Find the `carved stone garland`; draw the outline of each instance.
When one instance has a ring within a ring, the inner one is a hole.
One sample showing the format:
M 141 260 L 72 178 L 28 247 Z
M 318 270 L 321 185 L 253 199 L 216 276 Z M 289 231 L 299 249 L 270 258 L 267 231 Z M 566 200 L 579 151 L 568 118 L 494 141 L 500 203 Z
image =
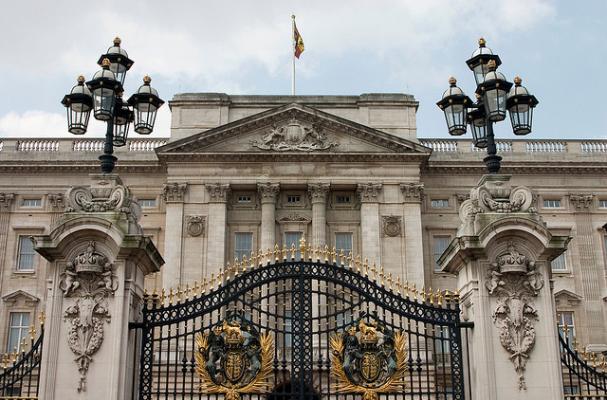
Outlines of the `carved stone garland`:
M 95 242 L 91 241 L 84 252 L 75 257 L 72 261 L 68 262 L 65 270 L 61 276 L 60 287 L 65 297 L 74 299 L 73 303 L 66 308 L 63 314 L 65 321 L 69 323 L 68 336 L 67 340 L 70 349 L 76 356 L 75 360 L 80 374 L 80 380 L 77 388 L 78 392 L 86 391 L 86 376 L 94 354 L 100 349 L 104 336 L 104 322 L 110 322 L 111 316 L 108 309 L 107 298 L 113 295 L 118 287 L 117 279 L 112 265 L 106 256 L 97 251 Z
M 533 301 L 544 285 L 543 276 L 535 269 L 535 262 L 518 252 L 511 241 L 508 245 L 508 250 L 499 256 L 488 271 L 485 285 L 491 295 L 497 296 L 497 304 L 492 315 L 494 323 L 498 329 L 501 344 L 510 354 L 510 358 L 518 375 L 519 389 L 527 389 L 524 374 L 527 361 L 535 344 L 536 335 L 534 321 L 538 319 L 538 314 Z

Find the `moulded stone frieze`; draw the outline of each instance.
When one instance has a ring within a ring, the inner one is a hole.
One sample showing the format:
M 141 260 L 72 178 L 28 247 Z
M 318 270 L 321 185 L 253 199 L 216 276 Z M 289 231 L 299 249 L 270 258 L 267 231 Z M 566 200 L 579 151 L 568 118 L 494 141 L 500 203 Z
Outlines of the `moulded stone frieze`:
M 359 184 L 357 187 L 357 192 L 359 196 L 361 203 L 370 202 L 379 202 L 379 196 L 382 190 L 383 186 L 381 183 L 369 183 L 365 184 Z
M 405 183 L 400 185 L 400 188 L 403 194 L 405 202 L 416 202 L 418 203 L 422 201 L 424 194 L 424 185 L 421 183 Z
M 172 183 L 168 183 L 163 186 L 162 194 L 165 202 L 168 203 L 184 202 L 185 194 L 186 193 L 188 184 L 186 183 L 178 183 L 174 182 Z
M 12 193 L 0 193 L 0 211 L 6 211 L 10 210 L 10 208 L 14 199 L 15 195 Z
M 327 196 L 330 191 L 330 183 L 312 183 L 308 185 L 308 192 L 310 199 L 312 203 L 326 203 L 327 199 Z
M 49 193 L 47 196 L 49 203 L 50 204 L 53 211 L 63 211 L 66 206 L 65 201 L 64 194 L 62 193 Z
M 205 234 L 206 217 L 198 215 L 187 215 L 186 218 L 186 230 L 189 235 L 193 237 L 197 237 Z
M 216 184 L 206 184 L 205 187 L 209 196 L 209 203 L 225 203 L 228 201 L 228 197 L 230 192 L 230 185 L 228 184 L 214 183 Z
M 260 194 L 260 200 L 262 204 L 267 203 L 276 203 L 277 197 L 280 190 L 280 185 L 277 183 L 258 183 L 257 185 L 259 196 Z
M 382 222 L 383 232 L 385 236 L 392 237 L 400 236 L 402 232 L 402 217 L 398 216 L 382 216 Z
M 519 389 L 526 389 L 525 374 L 526 365 L 536 341 L 536 334 L 534 321 L 540 319 L 533 300 L 545 284 L 541 274 L 536 268 L 534 262 L 517 250 L 513 242 L 509 242 L 507 251 L 498 256 L 487 272 L 487 279 L 485 284 L 489 294 L 497 297 L 497 304 L 492 314 L 493 321 L 499 332 L 500 343 L 509 354 L 518 377 Z
M 582 212 L 586 212 L 590 211 L 593 203 L 594 195 L 592 194 L 569 194 L 569 198 L 570 202 L 574 207 L 576 211 Z

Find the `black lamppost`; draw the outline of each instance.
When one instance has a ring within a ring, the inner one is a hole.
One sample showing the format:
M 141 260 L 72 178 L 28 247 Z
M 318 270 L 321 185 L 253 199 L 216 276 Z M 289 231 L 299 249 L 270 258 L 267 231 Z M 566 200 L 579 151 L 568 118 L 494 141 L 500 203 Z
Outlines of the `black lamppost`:
M 126 73 L 130 69 L 134 62 L 128 58 L 126 51 L 120 47 L 121 40 L 117 36 L 106 54 L 101 55 L 98 64 L 103 68 L 94 75 L 92 80 L 86 82 L 83 76 L 78 76 L 77 85 L 62 99 L 62 103 L 67 109 L 68 131 L 76 135 L 81 135 L 86 132 L 91 110 L 96 120 L 107 122 L 107 127 L 104 146 L 104 153 L 99 157 L 102 173 L 109 173 L 113 171 L 117 159 L 113 154 L 113 147 L 125 146 L 130 124 L 134 121 L 134 128 L 137 133 L 145 135 L 149 134 L 153 131 L 157 110 L 165 102 L 158 97 L 157 91 L 150 86 L 151 79 L 148 75 L 143 78 L 144 84 L 126 102 L 122 99 L 123 91 L 123 85 Z
M 493 53 L 486 45 L 485 41 L 482 37 L 479 41 L 479 47 L 466 62 L 469 68 L 473 71 L 477 87 L 475 92 L 477 100 L 475 104 L 456 84 L 458 82 L 452 76 L 449 80 L 450 88 L 445 91 L 441 99 L 437 104 L 444 112 L 450 135 L 459 136 L 466 133 L 467 123 L 471 127 L 474 145 L 479 148 L 487 148 L 487 156 L 483 159 L 490 173 L 499 173 L 501 158 L 497 153 L 493 129 L 493 123 L 506 119 L 506 111 L 509 111 L 512 128 L 515 135 L 526 135 L 531 133 L 533 109 L 538 103 L 537 99 L 527 91 L 525 87 L 521 86 L 522 81 L 521 77 L 514 77 L 514 87 L 497 68 L 501 63 L 499 56 Z

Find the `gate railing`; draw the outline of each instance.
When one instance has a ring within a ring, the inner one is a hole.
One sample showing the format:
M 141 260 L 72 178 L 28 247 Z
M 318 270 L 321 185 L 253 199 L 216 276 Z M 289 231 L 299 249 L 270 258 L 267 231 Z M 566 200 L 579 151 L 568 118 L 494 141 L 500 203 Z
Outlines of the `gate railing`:
M 607 400 L 607 360 L 605 355 L 579 350 L 575 339 L 570 337 L 570 330 L 566 325 L 559 332 L 559 336 L 561 359 L 563 381 L 564 395 L 564 400 Z
M 40 335 L 35 339 L 36 332 L 34 328 L 30 328 L 30 347 L 29 351 L 25 351 L 26 346 L 25 339 L 21 344 L 22 351 L 3 355 L 0 359 L 0 366 L 2 370 L 0 373 L 0 400 L 16 399 L 23 400 L 37 400 L 39 391 L 40 369 L 40 364 L 42 353 L 42 346 L 44 333 L 43 326 L 43 320 L 41 316 L 41 326 Z

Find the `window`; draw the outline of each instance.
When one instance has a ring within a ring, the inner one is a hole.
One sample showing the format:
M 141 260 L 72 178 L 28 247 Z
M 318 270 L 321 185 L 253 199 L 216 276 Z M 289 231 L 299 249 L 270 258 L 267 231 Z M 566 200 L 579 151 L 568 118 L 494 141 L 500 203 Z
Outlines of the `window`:
M 435 358 L 439 364 L 450 364 L 450 351 L 449 328 L 445 326 L 446 327 L 437 327 L 436 334 L 434 341 L 434 346 Z
M 240 204 L 246 204 L 251 203 L 252 199 L 250 195 L 239 195 L 237 199 L 237 202 Z
M 543 202 L 543 207 L 546 208 L 560 208 L 561 206 L 561 200 L 559 199 L 544 199 Z
M 577 386 L 565 385 L 563 386 L 564 394 L 567 395 L 575 395 L 579 394 L 579 387 Z
M 446 250 L 451 240 L 451 236 L 433 236 L 433 249 L 434 271 L 439 273 L 441 270 L 438 261 L 443 252 Z
M 9 330 L 7 346 L 7 352 L 18 352 L 22 349 L 20 347 L 23 339 L 28 337 L 30 325 L 30 314 L 27 312 L 11 312 L 9 315 Z
M 245 256 L 249 257 L 253 249 L 253 234 L 249 232 L 239 232 L 235 234 L 234 247 L 234 258 L 240 260 Z
M 287 203 L 290 204 L 299 204 L 301 201 L 301 195 L 291 194 L 289 195 L 287 195 Z
M 565 253 L 563 253 L 560 255 L 551 262 L 551 267 L 552 271 L 558 272 L 567 271 L 566 258 L 566 257 Z
M 156 199 L 151 199 L 147 198 L 149 199 L 141 199 L 140 198 L 139 203 L 142 208 L 155 208 L 156 206 Z
M 574 318 L 573 312 L 569 311 L 565 311 L 563 312 L 559 312 L 557 316 L 558 320 L 558 330 L 561 336 L 562 337 L 566 338 L 571 345 L 573 343 L 575 335 L 575 331 Z M 565 326 L 567 326 L 567 331 L 565 335 Z
M 34 266 L 35 254 L 33 241 L 29 237 L 25 236 L 19 236 L 19 253 L 17 265 L 17 271 L 34 271 Z
M 353 250 L 353 236 L 351 232 L 341 232 L 339 233 L 335 233 L 335 246 L 337 254 L 340 254 L 342 250 L 347 257 Z
M 285 236 L 284 243 L 287 248 L 287 249 L 291 249 L 292 245 L 294 245 L 297 250 L 296 255 L 296 259 L 300 258 L 301 254 L 299 250 L 300 242 L 301 237 L 302 239 L 302 232 L 285 232 Z
M 337 204 L 348 204 L 352 202 L 352 196 L 350 195 L 336 195 L 335 199 Z
M 28 199 L 22 199 L 21 203 L 21 207 L 36 208 L 42 207 L 42 199 L 40 198 L 32 198 Z
M 600 199 L 599 202 L 599 208 L 607 208 L 607 199 Z
M 447 199 L 432 199 L 431 202 L 431 207 L 434 208 L 448 208 L 449 206 L 449 200 Z

